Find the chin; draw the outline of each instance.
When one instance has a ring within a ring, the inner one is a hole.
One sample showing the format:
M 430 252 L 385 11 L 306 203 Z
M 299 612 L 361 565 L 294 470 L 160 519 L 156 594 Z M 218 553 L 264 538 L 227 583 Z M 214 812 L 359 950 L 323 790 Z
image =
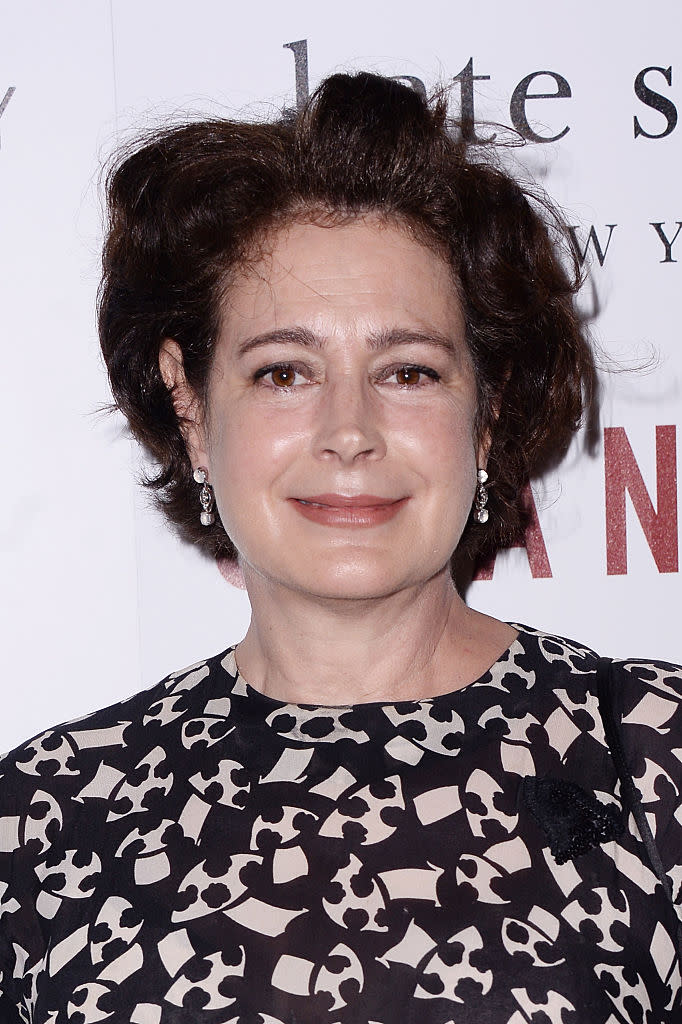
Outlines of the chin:
M 328 545 L 307 548 L 299 544 L 299 557 L 277 557 L 280 552 L 272 551 L 273 558 L 264 558 L 262 548 L 257 558 L 249 558 L 247 552 L 242 555 L 247 587 L 252 584 L 280 588 L 323 601 L 340 600 L 365 600 L 380 599 L 423 584 L 444 571 L 449 576 L 450 555 L 443 550 L 441 560 L 434 559 L 435 551 L 424 550 L 421 560 L 415 544 L 410 552 L 409 564 L 404 556 L 404 546 L 390 545 L 382 549 L 357 546 L 352 548 Z
M 300 589 L 312 597 L 322 601 L 366 601 L 375 600 L 387 597 L 403 589 L 401 585 L 385 581 L 381 584 L 369 581 L 348 580 L 344 581 L 327 581 L 321 580 L 316 584 Z
M 390 565 L 369 565 L 366 560 L 354 560 L 349 563 L 330 565 L 318 564 L 310 574 L 291 582 L 298 591 L 323 600 L 368 600 L 384 598 L 401 591 L 424 583 L 439 571 L 430 572 L 428 568 L 413 566 L 411 573 L 407 567 L 400 565 L 394 556 Z

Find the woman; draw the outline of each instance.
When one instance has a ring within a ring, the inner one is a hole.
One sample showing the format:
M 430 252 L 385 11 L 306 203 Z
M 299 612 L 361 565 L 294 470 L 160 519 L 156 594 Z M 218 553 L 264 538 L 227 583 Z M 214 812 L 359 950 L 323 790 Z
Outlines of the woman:
M 0 828 L 0 984 L 3 1020 L 43 1022 L 338 1024 L 674 1021 L 681 1012 L 677 913 L 682 866 L 679 747 L 681 671 L 663 663 L 605 663 L 579 644 L 468 610 L 451 581 L 457 561 L 515 537 L 521 521 L 519 494 L 527 477 L 564 449 L 579 420 L 594 367 L 571 302 L 575 288 L 536 206 L 504 172 L 478 160 L 451 134 L 441 100 L 430 107 L 410 88 L 369 74 L 328 78 L 299 119 L 266 125 L 208 122 L 167 131 L 122 160 L 109 181 L 110 221 L 100 302 L 100 336 L 117 403 L 159 466 L 156 486 L 169 519 L 212 555 L 239 561 L 253 609 L 243 642 L 110 709 L 50 731 L 4 758 Z

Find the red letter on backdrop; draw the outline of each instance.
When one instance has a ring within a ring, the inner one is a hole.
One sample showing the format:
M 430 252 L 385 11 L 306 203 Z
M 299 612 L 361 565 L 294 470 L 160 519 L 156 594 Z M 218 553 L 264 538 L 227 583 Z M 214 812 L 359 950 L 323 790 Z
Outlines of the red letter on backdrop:
M 519 542 L 512 547 L 525 547 L 529 563 L 532 578 L 552 578 L 552 572 L 530 484 L 526 484 L 522 493 L 522 503 L 528 510 L 529 518 L 524 537 L 524 542 Z M 491 580 L 493 576 L 495 557 L 481 566 L 474 577 L 475 580 Z
M 672 425 L 656 426 L 656 444 L 657 508 L 655 512 L 625 431 L 622 427 L 604 428 L 606 530 L 607 574 L 627 574 L 626 489 L 629 494 L 659 572 L 678 572 L 678 529 L 676 451 L 676 427 Z

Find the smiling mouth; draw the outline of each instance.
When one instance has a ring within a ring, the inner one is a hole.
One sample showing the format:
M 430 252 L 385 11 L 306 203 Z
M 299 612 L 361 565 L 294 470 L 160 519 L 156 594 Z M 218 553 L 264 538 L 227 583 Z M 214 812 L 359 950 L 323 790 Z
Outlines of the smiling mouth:
M 383 508 L 407 499 L 395 499 L 365 494 L 353 496 L 335 495 L 325 495 L 312 496 L 306 499 L 300 498 L 293 499 L 303 505 L 314 507 L 334 509 L 364 509 Z
M 344 496 L 340 495 L 315 495 L 305 499 L 293 498 L 292 502 L 302 516 L 321 525 L 332 527 L 367 527 L 378 526 L 391 520 L 408 500 L 409 498 L 389 499 L 373 495 Z

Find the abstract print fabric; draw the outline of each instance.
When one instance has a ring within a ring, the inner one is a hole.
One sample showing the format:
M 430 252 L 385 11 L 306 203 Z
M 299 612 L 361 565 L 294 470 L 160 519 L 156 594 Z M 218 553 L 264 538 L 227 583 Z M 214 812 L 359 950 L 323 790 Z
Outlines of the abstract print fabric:
M 255 691 L 239 676 L 232 648 L 108 709 L 50 730 L 0 760 L 0 1020 L 5 1024 L 95 1024 L 397 1024 L 658 1024 L 682 1020 L 680 966 L 675 947 L 677 916 L 650 867 L 633 819 L 622 812 L 617 777 L 604 736 L 595 689 L 596 654 L 575 643 L 520 626 L 519 636 L 489 671 L 465 688 L 429 700 L 327 707 L 282 704 Z M 620 662 L 614 664 L 615 696 L 627 756 L 676 899 L 682 887 L 682 670 L 664 663 Z

